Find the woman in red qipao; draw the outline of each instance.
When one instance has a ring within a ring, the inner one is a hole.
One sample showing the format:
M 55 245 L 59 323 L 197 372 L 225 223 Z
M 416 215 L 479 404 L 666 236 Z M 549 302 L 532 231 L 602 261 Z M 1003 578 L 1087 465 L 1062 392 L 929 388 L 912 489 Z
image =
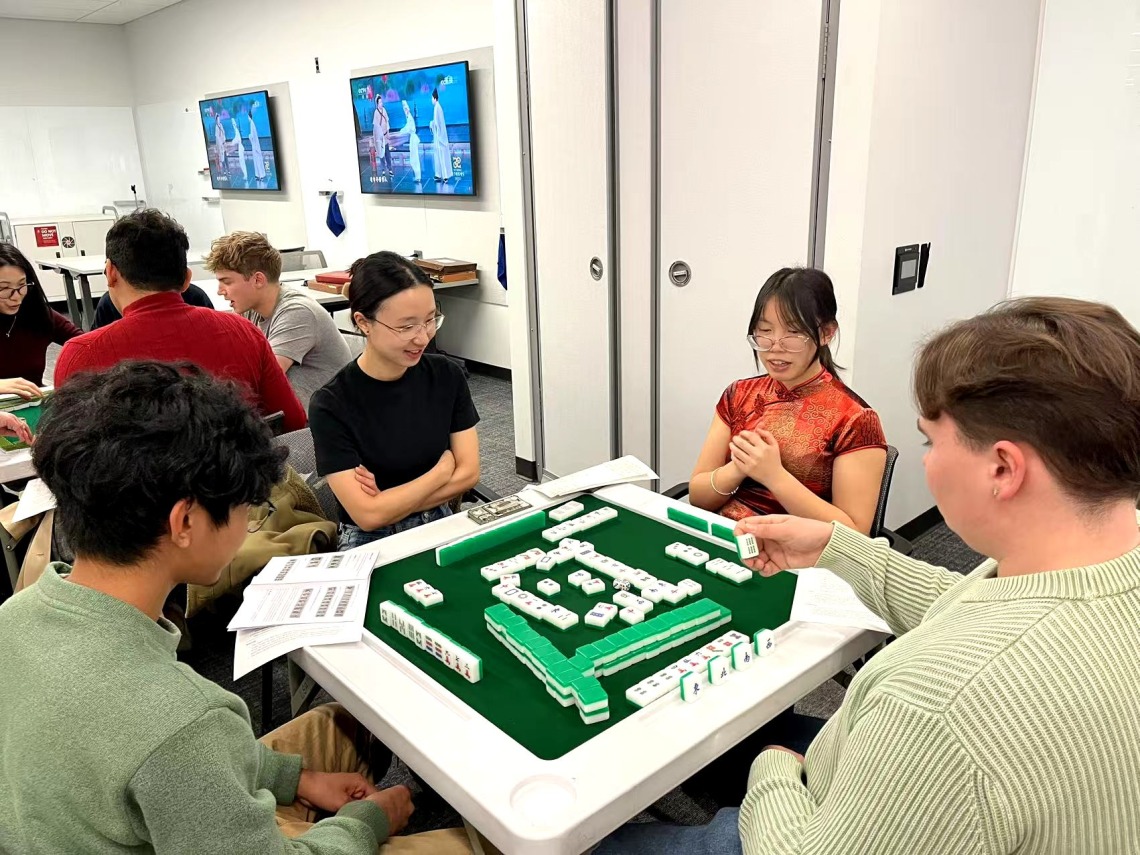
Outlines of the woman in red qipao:
M 804 268 L 784 268 L 771 275 L 758 294 L 746 336 L 767 374 L 735 381 L 723 393 L 690 481 L 691 504 L 736 520 L 760 514 L 783 513 L 825 521 L 836 521 L 867 534 L 873 521 L 886 458 L 886 439 L 877 413 L 841 382 L 829 345 L 838 331 L 833 283 L 823 271 Z

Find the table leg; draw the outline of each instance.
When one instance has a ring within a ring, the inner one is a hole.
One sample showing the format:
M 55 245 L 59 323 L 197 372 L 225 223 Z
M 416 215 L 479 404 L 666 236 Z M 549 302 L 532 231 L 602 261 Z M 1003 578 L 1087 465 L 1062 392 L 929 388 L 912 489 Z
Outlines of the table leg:
M 91 329 L 94 322 L 94 310 L 89 281 L 87 274 L 79 274 L 82 297 L 83 322 L 82 327 L 86 332 Z
M 65 289 L 69 315 L 73 323 L 86 331 L 87 328 L 83 325 L 83 318 L 79 307 L 79 303 L 76 295 L 74 279 L 70 271 L 62 270 L 60 272 L 64 280 Z
M 291 699 L 291 716 L 295 717 L 304 712 L 310 707 L 320 689 L 311 676 L 307 674 L 291 659 L 287 658 L 288 676 Z

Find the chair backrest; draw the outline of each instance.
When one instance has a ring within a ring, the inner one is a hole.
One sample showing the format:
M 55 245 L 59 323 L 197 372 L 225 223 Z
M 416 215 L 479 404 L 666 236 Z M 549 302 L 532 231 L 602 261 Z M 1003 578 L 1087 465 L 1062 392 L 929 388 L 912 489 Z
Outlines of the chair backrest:
M 282 270 L 287 272 L 327 267 L 323 250 L 313 250 L 297 249 L 295 250 L 285 250 L 281 252 L 282 260 Z
M 284 415 L 283 411 L 277 411 L 263 417 L 263 419 L 270 428 L 275 437 L 282 435 L 284 428 Z
M 334 494 L 324 478 L 316 475 L 316 466 L 315 449 L 310 428 L 305 428 L 277 436 L 276 443 L 280 446 L 286 447 L 289 451 L 287 462 L 310 484 L 327 518 L 335 522 L 339 521 L 337 504 Z
M 893 473 L 898 456 L 898 451 L 895 447 L 888 445 L 886 462 L 880 488 L 878 500 L 870 531 L 871 538 L 880 536 L 884 523 L 885 515 Z

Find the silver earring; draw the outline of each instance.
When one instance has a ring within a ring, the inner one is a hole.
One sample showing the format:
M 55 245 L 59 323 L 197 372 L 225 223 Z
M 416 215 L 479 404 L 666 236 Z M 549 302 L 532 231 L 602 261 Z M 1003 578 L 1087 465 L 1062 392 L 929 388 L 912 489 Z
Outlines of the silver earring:
M 999 492 L 999 488 L 995 487 L 992 492 L 992 495 L 994 499 L 998 498 Z

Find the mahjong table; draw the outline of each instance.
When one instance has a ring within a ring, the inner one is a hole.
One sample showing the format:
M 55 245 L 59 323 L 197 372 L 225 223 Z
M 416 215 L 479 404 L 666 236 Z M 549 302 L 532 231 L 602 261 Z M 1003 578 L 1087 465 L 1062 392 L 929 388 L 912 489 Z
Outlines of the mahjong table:
M 864 630 L 788 622 L 797 577 L 789 573 L 740 580 L 665 553 L 672 544 L 684 544 L 720 566 L 739 564 L 730 521 L 633 485 L 627 483 L 552 501 L 530 487 L 518 495 L 533 508 L 482 527 L 461 514 L 379 541 L 380 559 L 371 579 L 364 637 L 361 643 L 303 648 L 292 659 L 505 853 L 580 853 L 883 640 L 884 635 Z M 535 510 L 555 510 L 571 499 L 584 506 L 578 517 L 605 518 L 599 525 L 567 536 L 594 549 L 552 566 L 505 564 L 531 551 L 563 548 L 542 533 L 566 521 L 536 519 Z M 637 571 L 654 579 L 648 603 L 639 584 L 619 594 L 613 582 Z M 640 599 L 641 621 L 632 609 L 601 624 L 597 603 L 613 603 L 616 596 L 624 607 Z M 709 681 L 703 672 L 693 701 L 694 675 L 711 660 L 721 679 Z M 582 570 L 605 583 L 582 592 Z M 424 605 L 423 586 L 442 594 L 442 602 Z M 567 626 L 566 611 L 579 619 Z

